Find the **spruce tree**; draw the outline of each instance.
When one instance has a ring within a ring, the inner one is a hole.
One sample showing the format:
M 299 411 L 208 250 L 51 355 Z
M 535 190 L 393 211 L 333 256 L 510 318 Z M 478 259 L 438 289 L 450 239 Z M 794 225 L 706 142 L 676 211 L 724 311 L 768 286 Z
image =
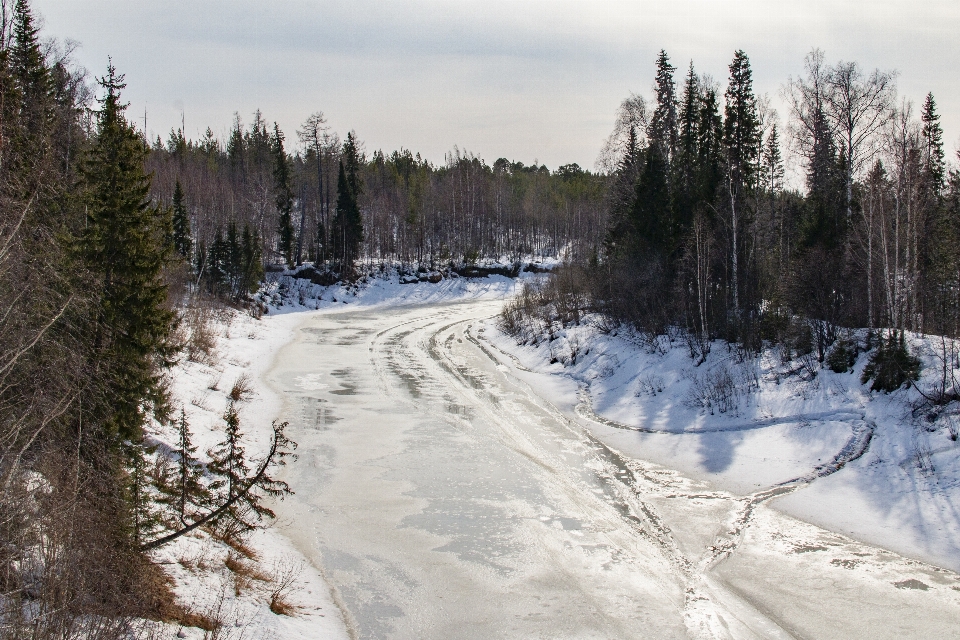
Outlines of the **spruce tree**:
M 271 149 L 274 162 L 273 172 L 275 199 L 278 216 L 277 229 L 278 239 L 277 250 L 287 265 L 292 264 L 294 244 L 294 229 L 292 221 L 293 196 L 290 184 L 290 174 L 288 160 L 283 146 L 284 136 L 275 122 Z
M 741 339 L 739 321 L 745 306 L 752 304 L 755 300 L 747 300 L 741 295 L 747 292 L 748 256 L 753 253 L 747 249 L 747 236 L 745 232 L 749 220 L 748 198 L 752 193 L 754 186 L 753 180 L 759 160 L 760 134 L 756 103 L 752 83 L 752 73 L 748 57 L 742 50 L 737 50 L 729 67 L 730 77 L 725 96 L 724 137 L 727 190 L 725 205 L 729 213 L 727 224 L 730 231 L 730 281 L 731 305 L 736 325 L 736 338 Z
M 190 222 L 186 207 L 184 201 L 184 196 L 181 184 L 178 178 L 176 182 L 172 203 L 173 219 L 172 223 L 173 227 L 173 245 L 176 252 L 183 258 L 188 259 L 191 255 L 193 246 L 192 245 Z
M 943 133 L 940 123 L 940 116 L 936 110 L 936 103 L 932 93 L 927 94 L 921 113 L 924 173 L 930 190 L 937 199 L 941 195 L 945 181 L 945 158 L 942 139 Z
M 719 110 L 719 104 L 717 95 L 713 88 L 707 88 L 701 97 L 697 136 L 696 184 L 697 200 L 710 204 L 709 211 L 715 211 L 712 207 L 717 200 L 719 188 L 723 180 L 724 152 L 723 141 L 723 123 Z
M 676 220 L 680 231 L 688 228 L 692 222 L 697 193 L 696 176 L 698 153 L 700 90 L 699 82 L 691 62 L 685 82 L 679 117 L 679 134 L 677 152 L 671 167 L 671 180 Z
M 225 439 L 208 453 L 211 460 L 208 469 L 216 479 L 209 485 L 213 505 L 223 505 L 232 500 L 236 500 L 218 520 L 219 529 L 229 536 L 242 535 L 255 529 L 264 518 L 275 518 L 275 513 L 263 503 L 263 494 L 280 498 L 292 492 L 286 483 L 278 480 L 265 473 L 257 479 L 251 471 L 250 463 L 247 459 L 242 441 L 240 417 L 234 399 L 230 400 L 223 417 L 225 424 Z M 284 458 L 290 455 L 297 446 L 284 435 L 285 423 L 280 425 L 274 424 L 274 458 L 269 461 L 271 466 L 284 465 Z
M 13 40 L 11 50 L 10 61 L 20 100 L 20 116 L 27 130 L 38 132 L 44 131 L 48 123 L 51 85 L 50 75 L 44 59 L 38 35 L 39 31 L 34 23 L 32 13 L 26 0 L 17 0 L 13 12 Z
M 208 503 L 208 496 L 202 481 L 203 473 L 199 463 L 194 456 L 197 449 L 192 443 L 189 427 L 184 410 L 181 408 L 181 415 L 177 423 L 178 436 L 176 452 L 177 458 L 177 470 L 175 504 L 181 523 L 186 524 L 187 509 L 189 505 L 200 505 Z
M 725 94 L 726 100 L 724 120 L 724 140 L 727 151 L 727 157 L 734 196 L 738 201 L 746 196 L 746 190 L 752 186 L 752 180 L 756 172 L 756 165 L 759 158 L 760 132 L 756 101 L 752 84 L 752 72 L 747 54 L 739 49 L 729 67 L 730 73 L 729 83 Z
M 141 138 L 124 117 L 125 106 L 120 101 L 120 90 L 126 86 L 111 63 L 106 76 L 98 80 L 106 93 L 99 101 L 95 141 L 82 165 L 83 202 L 87 213 L 86 224 L 77 246 L 79 257 L 95 281 L 99 310 L 93 338 L 98 359 L 96 366 L 109 402 L 99 409 L 109 431 L 117 441 L 139 442 L 149 411 L 162 412 L 166 404 L 166 394 L 160 372 L 172 354 L 169 339 L 173 315 L 165 306 L 167 291 L 161 271 L 167 258 L 171 222 L 169 209 L 151 204 L 149 196 L 150 179 L 145 173 L 143 164 L 147 151 Z
M 249 225 L 245 224 L 241 243 L 242 275 L 242 294 L 255 292 L 263 277 L 263 268 L 260 249 L 260 241 L 256 234 L 252 232 Z
M 363 223 L 358 203 L 361 187 L 359 174 L 362 161 L 354 134 L 350 132 L 343 148 L 342 159 L 340 163 L 338 176 L 336 212 L 332 223 L 331 234 L 334 255 L 340 264 L 341 272 L 352 273 L 354 262 L 359 255 L 363 237 Z
M 657 105 L 648 128 L 648 137 L 651 145 L 658 145 L 661 154 L 668 165 L 671 161 L 676 150 L 678 141 L 678 125 L 676 91 L 673 76 L 675 67 L 670 64 L 668 54 L 662 49 L 657 58 L 655 86 Z
M 235 180 L 242 181 L 245 177 L 245 156 L 246 152 L 245 141 L 242 129 L 242 123 L 239 114 L 235 114 L 233 127 L 230 134 L 226 147 L 226 151 L 231 170 Z
M 632 219 L 632 231 L 636 249 L 642 259 L 659 258 L 669 255 L 674 250 L 673 241 L 675 235 L 668 182 L 668 164 L 660 145 L 651 144 L 644 153 L 645 161 L 637 184 Z

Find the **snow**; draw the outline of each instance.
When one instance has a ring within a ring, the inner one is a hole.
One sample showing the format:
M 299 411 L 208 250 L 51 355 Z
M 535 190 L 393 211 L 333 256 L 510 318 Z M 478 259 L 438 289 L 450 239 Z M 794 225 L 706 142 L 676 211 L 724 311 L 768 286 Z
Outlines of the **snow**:
M 606 444 L 632 457 L 652 461 L 741 496 L 754 494 L 779 486 L 800 486 L 771 502 L 776 510 L 825 528 L 937 566 L 960 572 L 960 465 L 960 443 L 951 438 L 953 416 L 943 415 L 932 424 L 912 416 L 911 404 L 920 397 L 916 389 L 902 389 L 889 394 L 872 392 L 859 379 L 869 355 L 861 354 L 852 372 L 838 374 L 805 361 L 782 363 L 774 349 L 741 363 L 725 345 L 715 342 L 706 361 L 697 367 L 685 343 L 664 336 L 653 342 L 643 341 L 626 329 L 617 335 L 600 332 L 591 322 L 557 332 L 555 340 L 519 346 L 490 320 L 486 324 L 485 339 L 496 346 L 505 362 L 524 367 L 522 379 L 572 412 L 584 416 L 587 427 Z M 740 390 L 724 413 L 697 401 L 697 388 L 721 370 L 729 371 Z M 940 364 L 934 356 L 940 339 L 911 336 L 912 351 L 921 354 L 924 365 L 919 388 L 932 387 Z M 839 471 L 824 470 L 846 446 L 856 449 L 867 445 L 861 457 L 841 463 Z

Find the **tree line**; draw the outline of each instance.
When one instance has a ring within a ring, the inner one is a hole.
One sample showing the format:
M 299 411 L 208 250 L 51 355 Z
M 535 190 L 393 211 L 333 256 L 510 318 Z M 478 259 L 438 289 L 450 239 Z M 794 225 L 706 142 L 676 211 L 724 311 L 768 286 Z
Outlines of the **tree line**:
M 158 137 L 151 143 L 147 166 L 153 174 L 152 197 L 183 212 L 177 234 L 181 253 L 190 259 L 196 276 L 212 290 L 230 289 L 235 296 L 256 287 L 259 274 L 254 268 L 239 287 L 227 283 L 232 266 L 220 266 L 224 257 L 210 254 L 214 246 L 226 240 L 232 227 L 237 238 L 250 236 L 252 262 L 269 268 L 294 267 L 308 261 L 339 276 L 353 275 L 365 265 L 440 266 L 475 262 L 482 259 L 516 261 L 526 256 L 598 251 L 606 228 L 605 196 L 607 177 L 570 164 L 551 172 L 545 166 L 498 159 L 492 166 L 472 154 L 454 149 L 438 167 L 407 150 L 366 154 L 355 133 L 349 132 L 343 140 L 328 128 L 323 113 L 312 114 L 297 132 L 298 145 L 290 145 L 277 124 L 269 125 L 258 110 L 246 128 L 237 114 L 227 142 L 221 142 L 209 128 L 200 141 L 187 140 L 180 129 L 171 131 L 166 142 Z

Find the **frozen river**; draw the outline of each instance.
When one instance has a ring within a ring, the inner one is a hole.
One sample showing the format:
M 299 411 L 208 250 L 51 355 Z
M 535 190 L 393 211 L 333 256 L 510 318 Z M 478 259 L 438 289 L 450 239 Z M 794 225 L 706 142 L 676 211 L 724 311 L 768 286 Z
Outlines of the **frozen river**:
M 480 322 L 500 311 L 499 301 L 322 312 L 307 316 L 295 341 L 282 350 L 267 380 L 285 396 L 285 415 L 301 456 L 286 472 L 296 495 L 280 505 L 281 527 L 326 576 L 354 638 L 850 638 L 956 637 L 960 630 L 960 582 L 955 575 L 781 515 L 775 508 L 776 491 L 740 496 L 689 479 L 668 468 L 624 457 L 608 447 L 583 412 L 537 394 L 510 360 L 484 341 Z

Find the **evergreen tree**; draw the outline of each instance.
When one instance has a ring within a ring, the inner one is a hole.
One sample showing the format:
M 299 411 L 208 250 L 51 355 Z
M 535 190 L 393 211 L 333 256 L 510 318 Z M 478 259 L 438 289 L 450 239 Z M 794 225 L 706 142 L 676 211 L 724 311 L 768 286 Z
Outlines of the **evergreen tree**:
M 361 186 L 359 173 L 362 161 L 354 133 L 350 131 L 344 144 L 338 176 L 336 213 L 332 222 L 331 235 L 331 242 L 335 258 L 344 272 L 352 272 L 354 262 L 359 255 L 363 238 L 363 223 L 358 202 L 361 190 Z
M 730 282 L 731 304 L 734 318 L 738 324 L 745 306 L 750 305 L 758 301 L 745 299 L 740 295 L 747 292 L 750 279 L 746 277 L 749 265 L 746 258 L 752 253 L 747 249 L 747 236 L 744 232 L 749 223 L 748 197 L 751 193 L 759 157 L 760 135 L 756 103 L 752 85 L 752 73 L 748 58 L 742 50 L 737 50 L 729 68 L 730 76 L 725 98 L 724 136 L 727 190 L 727 205 L 729 209 L 728 227 L 730 231 Z
M 223 417 L 225 426 L 225 440 L 208 452 L 211 461 L 207 468 L 216 478 L 209 486 L 215 504 L 227 504 L 231 499 L 235 501 L 218 520 L 218 526 L 226 535 L 233 537 L 247 533 L 255 529 L 264 518 L 275 518 L 274 512 L 263 503 L 263 494 L 280 498 L 292 492 L 286 483 L 275 479 L 265 472 L 260 478 L 254 478 L 242 442 L 239 414 L 234 399 L 230 400 Z M 274 424 L 274 458 L 268 461 L 271 466 L 283 465 L 285 459 L 297 445 L 284 436 L 285 423 L 281 425 Z
M 669 188 L 667 179 L 668 169 L 667 161 L 660 145 L 650 144 L 645 153 L 645 162 L 637 184 L 632 219 L 632 231 L 636 249 L 646 258 L 663 258 L 673 251 L 673 241 L 676 231 L 673 226 Z
M 263 277 L 263 271 L 262 258 L 260 250 L 260 241 L 256 234 L 252 232 L 249 225 L 245 223 L 242 237 L 241 250 L 241 268 L 242 276 L 241 289 L 238 293 L 238 297 L 256 291 Z
M 679 137 L 676 157 L 671 167 L 674 207 L 677 224 L 680 229 L 687 229 L 692 222 L 697 195 L 696 175 L 697 171 L 699 130 L 700 92 L 699 82 L 691 61 L 685 82 L 679 117 Z
M 677 148 L 678 136 L 677 102 L 673 75 L 675 68 L 670 64 L 668 54 L 662 49 L 657 58 L 655 86 L 657 105 L 648 128 L 648 137 L 651 145 L 657 145 L 665 161 L 669 165 Z
M 278 215 L 277 231 L 278 237 L 277 250 L 287 265 L 292 264 L 294 244 L 294 229 L 292 219 L 293 197 L 290 182 L 290 172 L 288 160 L 283 146 L 284 136 L 275 122 L 272 140 L 272 151 L 274 162 L 273 174 L 275 198 Z
M 189 427 L 184 410 L 181 408 L 181 415 L 177 423 L 178 436 L 176 452 L 178 469 L 177 467 L 175 504 L 181 524 L 186 524 L 187 509 L 189 505 L 207 504 L 209 500 L 206 489 L 202 483 L 203 471 L 194 455 L 197 449 L 192 443 Z
M 636 188 L 640 170 L 643 165 L 643 153 L 639 145 L 636 127 L 630 127 L 623 155 L 614 176 L 610 190 L 610 221 L 604 241 L 605 250 L 609 256 L 616 256 L 628 248 L 632 234 L 632 223 L 631 218 L 636 199 Z
M 726 146 L 730 177 L 737 204 L 747 196 L 746 191 L 751 186 L 759 156 L 760 134 L 757 107 L 752 84 L 752 73 L 748 57 L 742 50 L 737 50 L 729 68 L 730 72 L 729 84 L 725 94 L 726 100 L 724 120 L 724 141 Z
M 153 493 L 153 484 L 147 470 L 146 450 L 139 444 L 128 443 L 124 446 L 125 456 L 129 462 L 129 469 L 127 473 L 127 500 L 129 504 L 129 521 L 128 526 L 133 539 L 134 545 L 138 547 L 158 530 L 161 524 L 160 515 Z
M 182 257 L 186 259 L 190 257 L 193 249 L 191 235 L 190 221 L 184 201 L 184 196 L 181 184 L 178 178 L 176 182 L 172 203 L 173 218 L 172 222 L 173 228 L 173 246 L 175 251 Z
M 763 173 L 762 185 L 771 195 L 775 195 L 783 189 L 785 173 L 780 146 L 778 129 L 775 122 L 769 132 L 763 151 L 762 169 Z
M 99 359 L 96 365 L 109 402 L 99 409 L 109 429 L 117 439 L 138 442 L 149 409 L 162 412 L 166 403 L 166 395 L 159 370 L 172 354 L 168 339 L 173 319 L 165 304 L 167 292 L 161 273 L 167 256 L 171 223 L 169 210 L 149 203 L 150 178 L 144 172 L 143 164 L 147 151 L 140 137 L 125 118 L 119 92 L 126 85 L 110 63 L 107 75 L 98 82 L 107 92 L 99 101 L 96 137 L 81 170 L 87 219 L 77 247 L 79 256 L 91 275 L 98 279 L 99 313 L 94 340 Z
M 802 224 L 802 243 L 807 247 L 817 245 L 829 251 L 835 251 L 844 245 L 846 227 L 845 223 L 846 217 L 843 208 L 843 180 L 842 161 L 837 155 L 835 143 L 823 110 L 819 109 L 814 115 L 813 145 L 807 171 L 807 214 Z
M 245 172 L 245 155 L 246 151 L 241 119 L 237 112 L 234 116 L 234 123 L 227 144 L 226 151 L 230 166 L 235 179 L 243 180 Z
M 40 45 L 37 28 L 34 24 L 32 13 L 26 0 L 17 0 L 13 12 L 13 40 L 11 50 L 10 61 L 20 99 L 20 116 L 24 121 L 25 129 L 39 132 L 46 129 L 51 87 L 51 80 Z
M 235 496 L 244 485 L 244 481 L 249 474 L 249 466 L 245 456 L 245 450 L 241 442 L 240 421 L 235 402 L 231 399 L 223 416 L 225 424 L 225 440 L 208 452 L 210 459 L 208 469 L 217 479 L 209 485 L 212 491 L 221 492 L 221 501 L 225 501 Z
M 942 139 L 943 134 L 940 122 L 940 116 L 936 110 L 936 103 L 932 93 L 927 94 L 921 114 L 922 130 L 924 172 L 926 176 L 928 187 L 934 196 L 939 198 L 943 189 L 945 180 L 945 158 Z
M 723 141 L 723 123 L 719 110 L 719 103 L 717 95 L 713 88 L 706 88 L 700 102 L 700 106 L 698 128 L 696 173 L 697 199 L 712 205 L 717 200 L 719 188 L 723 180 L 724 152 Z

